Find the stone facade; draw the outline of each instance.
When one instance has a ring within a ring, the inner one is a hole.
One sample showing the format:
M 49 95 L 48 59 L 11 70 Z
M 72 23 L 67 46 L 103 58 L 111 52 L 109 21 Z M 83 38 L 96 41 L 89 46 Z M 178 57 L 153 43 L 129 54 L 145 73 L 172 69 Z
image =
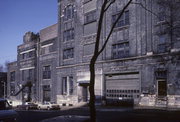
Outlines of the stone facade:
M 179 88 L 180 84 L 180 55 L 179 30 L 172 31 L 174 30 L 169 29 L 169 25 L 174 25 L 172 27 L 178 26 L 179 18 L 178 9 L 179 11 L 179 2 L 176 3 L 173 12 L 175 16 L 173 23 L 164 13 L 168 13 L 168 5 L 164 9 L 159 2 L 155 0 L 137 0 L 132 2 L 142 3 L 140 4 L 131 4 L 118 22 L 104 50 L 97 59 L 96 66 L 95 91 L 97 104 L 105 101 L 108 104 L 117 103 L 123 100 L 133 100 L 135 105 L 148 106 L 167 106 L 171 107 L 180 105 L 179 102 L 180 92 Z M 96 36 L 97 26 L 102 3 L 102 0 L 58 0 L 58 23 L 40 31 L 40 41 L 36 42 L 37 54 L 36 66 L 37 96 L 37 102 L 49 101 L 55 101 L 59 104 L 76 104 L 80 102 L 87 102 L 89 99 L 89 94 L 88 90 L 90 77 L 89 64 L 91 58 L 93 54 Z M 117 0 L 108 10 L 105 15 L 101 37 L 100 46 L 101 47 L 106 39 L 114 21 L 120 11 L 127 2 L 127 0 Z M 145 6 L 147 10 L 146 10 L 141 6 Z M 28 40 L 27 36 L 23 37 Z M 51 76 L 48 75 L 50 70 Z M 19 59 L 17 63 L 19 67 Z M 171 30 L 170 32 L 166 30 Z
M 133 99 L 135 104 L 144 105 L 143 99 L 147 98 L 155 103 L 150 102 L 146 103 L 149 105 L 160 106 L 175 104 L 178 103 L 174 100 L 179 98 L 179 90 L 177 89 L 179 82 L 180 65 L 179 54 L 179 40 L 177 36 L 173 36 L 172 40 L 170 40 L 170 34 L 162 31 L 168 26 L 165 21 L 169 21 L 160 19 L 152 13 L 156 12 L 157 16 L 161 11 L 159 10 L 160 6 L 157 1 L 151 0 L 147 0 L 145 1 L 135 1 L 140 3 L 148 9 L 146 10 L 138 4 L 131 4 L 125 12 L 121 21 L 114 30 L 105 49 L 99 57 L 96 66 L 96 77 L 95 90 L 97 102 L 105 99 L 107 103 L 117 102 L 121 100 L 126 100 Z M 93 0 L 85 1 L 81 0 L 77 1 L 69 0 L 61 0 L 59 3 L 59 18 L 58 23 L 59 27 L 59 41 L 60 45 L 58 54 L 59 56 L 59 65 L 57 68 L 57 85 L 59 90 L 57 94 L 62 99 L 57 99 L 57 102 L 62 103 L 66 101 L 69 102 L 68 95 L 70 100 L 72 95 L 67 94 L 63 94 L 63 77 L 69 76 L 73 76 L 75 90 L 73 95 L 77 96 L 77 102 L 89 100 L 89 96 L 86 92 L 88 87 L 89 79 L 89 61 L 92 56 L 95 42 L 97 26 L 97 22 L 100 12 L 102 1 Z M 102 45 L 112 26 L 113 16 L 117 14 L 127 2 L 126 0 L 121 1 L 117 0 L 109 9 L 106 13 L 104 20 L 100 46 Z M 67 59 L 63 57 L 65 50 L 73 47 L 73 56 Z M 66 37 L 66 32 L 73 29 L 74 37 L 67 40 Z M 166 36 L 165 43 L 161 44 L 164 33 Z M 67 10 L 71 11 L 73 12 L 67 15 Z M 178 9 L 173 12 L 178 12 Z M 177 17 L 180 17 L 177 13 Z M 179 19 L 175 20 L 179 22 Z

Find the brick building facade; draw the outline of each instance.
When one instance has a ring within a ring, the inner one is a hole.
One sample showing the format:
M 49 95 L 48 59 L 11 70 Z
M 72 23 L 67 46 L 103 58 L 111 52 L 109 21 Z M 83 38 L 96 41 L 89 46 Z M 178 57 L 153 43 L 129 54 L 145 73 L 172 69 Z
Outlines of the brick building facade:
M 179 91 L 180 83 L 180 43 L 179 30 L 173 30 L 169 29 L 169 19 L 173 27 L 178 26 L 179 18 L 180 18 L 178 12 L 180 4 L 178 1 L 175 1 L 173 12 L 169 12 L 168 6 L 163 5 L 154 0 L 147 0 L 143 1 L 137 0 L 133 2 L 141 3 L 148 10 L 146 10 L 139 4 L 131 4 L 118 22 L 104 51 L 100 55 L 97 61 L 96 66 L 95 91 L 97 103 L 101 103 L 102 99 L 109 103 L 117 102 L 121 100 L 133 100 L 135 104 L 153 106 L 175 106 L 180 105 L 180 89 Z M 90 77 L 89 66 L 89 62 L 92 56 L 95 42 L 97 26 L 102 2 L 101 0 L 58 0 L 58 23 L 40 31 L 40 39 L 37 44 L 37 55 L 36 65 L 37 69 L 36 78 L 37 84 L 35 84 L 37 93 L 37 101 L 41 102 L 46 101 L 54 101 L 60 104 L 66 103 L 69 104 L 75 104 L 81 102 L 87 102 L 89 99 L 88 89 Z M 117 0 L 109 9 L 106 13 L 103 23 L 103 28 L 100 45 L 101 47 L 120 11 L 127 2 L 127 0 Z M 171 13 L 173 15 L 173 21 L 166 16 L 165 13 Z M 16 63 L 19 64 L 19 59 Z M 166 30 L 171 30 L 170 32 Z

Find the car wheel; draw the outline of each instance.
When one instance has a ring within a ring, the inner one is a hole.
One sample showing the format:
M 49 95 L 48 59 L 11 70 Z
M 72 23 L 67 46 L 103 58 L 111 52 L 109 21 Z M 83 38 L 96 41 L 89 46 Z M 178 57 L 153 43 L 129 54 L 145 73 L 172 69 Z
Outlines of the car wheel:
M 50 107 L 47 107 L 47 110 L 50 110 Z
M 24 109 L 29 110 L 29 108 L 27 107 Z
M 41 110 L 41 107 L 39 105 L 38 109 Z

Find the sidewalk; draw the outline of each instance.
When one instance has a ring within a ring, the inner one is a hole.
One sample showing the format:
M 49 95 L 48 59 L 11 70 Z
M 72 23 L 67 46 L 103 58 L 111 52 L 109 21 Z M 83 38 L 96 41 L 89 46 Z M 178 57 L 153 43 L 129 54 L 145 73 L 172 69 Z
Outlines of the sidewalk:
M 88 122 L 89 118 L 89 116 L 78 116 L 72 115 L 74 116 L 68 115 L 70 116 L 59 116 L 57 117 L 44 120 L 40 121 L 43 122 Z
M 161 116 L 161 119 L 164 119 L 164 116 L 171 116 L 172 120 L 174 117 L 179 119 L 180 110 L 178 109 L 174 109 L 168 110 L 170 109 L 166 109 L 158 108 L 160 109 L 149 107 L 150 108 L 146 107 L 142 108 L 143 107 L 127 107 L 109 106 L 96 106 L 96 110 L 98 114 L 100 120 L 103 120 L 104 122 L 103 118 L 107 118 L 106 121 L 108 121 L 108 117 L 112 117 L 126 119 L 130 119 L 133 117 L 138 120 L 142 118 L 143 119 L 149 118 L 149 119 L 153 118 L 151 116 L 158 120 L 159 119 L 158 116 Z M 89 122 L 90 117 L 89 116 L 89 107 L 87 106 L 80 107 L 78 106 L 72 106 L 70 107 L 66 106 L 61 109 L 63 114 L 64 115 L 40 121 L 43 122 Z M 74 108 L 74 110 L 76 110 L 75 114 L 72 114 Z M 113 114 L 109 116 L 106 116 L 110 114 Z M 81 113 L 81 114 L 79 113 L 80 111 Z M 84 114 L 85 113 L 87 114 Z M 115 115 L 116 114 L 118 115 Z

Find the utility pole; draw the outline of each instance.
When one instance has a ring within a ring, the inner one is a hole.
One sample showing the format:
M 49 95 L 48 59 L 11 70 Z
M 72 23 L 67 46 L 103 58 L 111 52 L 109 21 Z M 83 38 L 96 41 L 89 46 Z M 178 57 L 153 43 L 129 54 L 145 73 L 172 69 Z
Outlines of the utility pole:
M 4 100 L 6 97 L 6 84 L 3 80 L 4 90 Z

